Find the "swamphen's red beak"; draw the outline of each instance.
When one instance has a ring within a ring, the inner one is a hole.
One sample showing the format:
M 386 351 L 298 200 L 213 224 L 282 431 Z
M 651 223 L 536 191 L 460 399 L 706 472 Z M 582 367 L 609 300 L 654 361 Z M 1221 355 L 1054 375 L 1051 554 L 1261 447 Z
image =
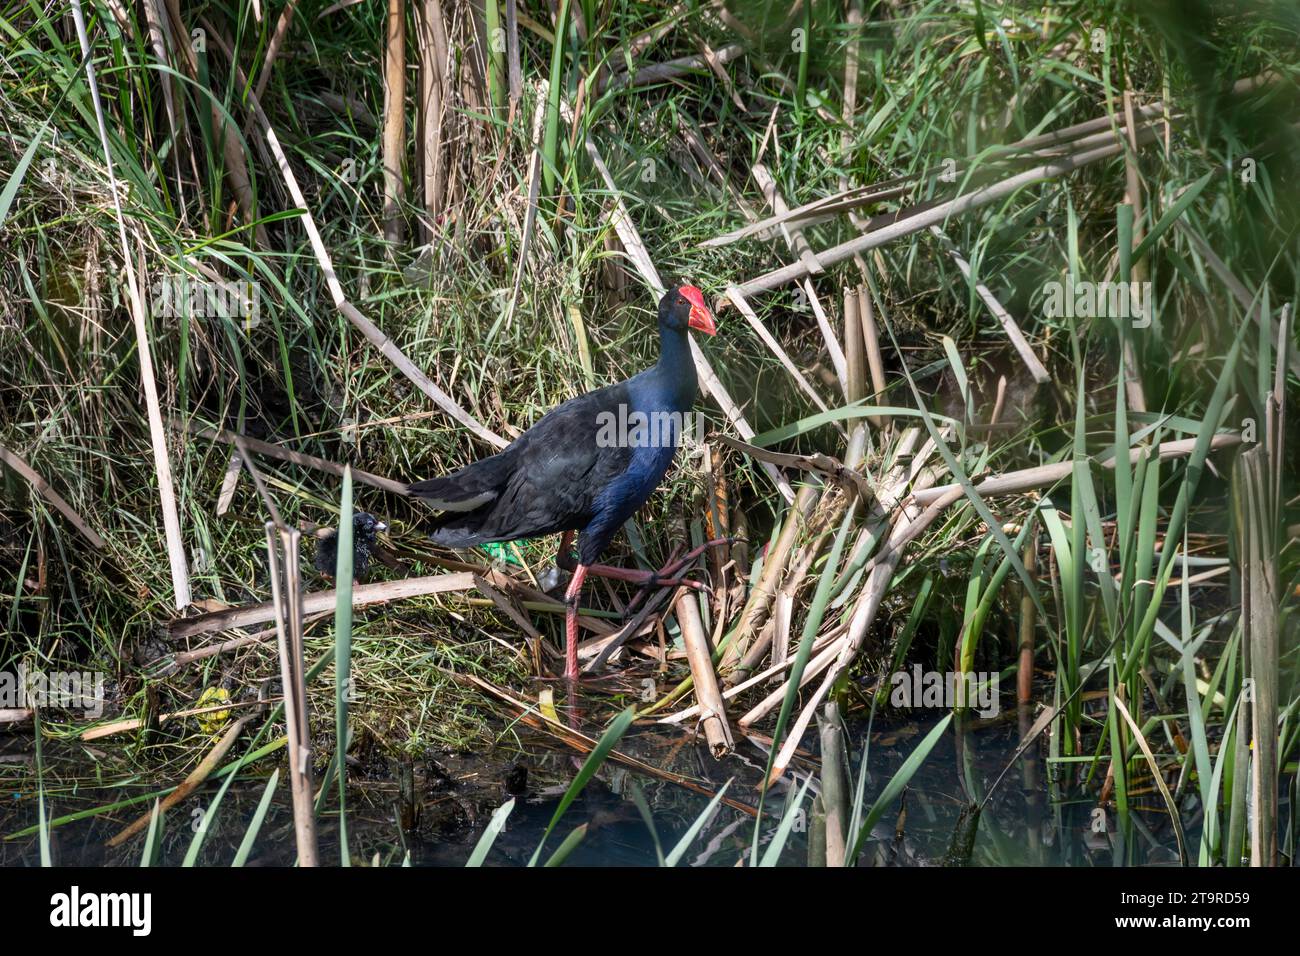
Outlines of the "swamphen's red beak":
M 711 336 L 716 334 L 716 324 L 712 313 L 706 306 L 702 292 L 694 286 L 685 285 L 680 287 L 680 292 L 691 304 L 688 321 L 689 328 L 699 331 Z

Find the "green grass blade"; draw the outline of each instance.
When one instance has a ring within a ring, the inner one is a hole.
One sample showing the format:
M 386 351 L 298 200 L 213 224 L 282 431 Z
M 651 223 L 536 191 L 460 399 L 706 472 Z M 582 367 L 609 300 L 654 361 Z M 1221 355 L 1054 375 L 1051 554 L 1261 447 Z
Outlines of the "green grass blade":
M 564 813 L 599 769 L 630 726 L 635 716 L 635 707 L 629 707 L 615 718 L 604 733 L 563 796 L 529 862 L 529 866 L 535 866 L 547 840 Z
M 642 789 L 636 782 L 632 781 L 630 785 L 632 799 L 649 831 L 655 850 L 657 863 L 661 867 L 666 865 L 662 846 L 652 811 Z
M 1161 237 L 1186 211 L 1213 177 L 1218 175 L 1218 171 L 1210 171 L 1182 192 L 1178 199 L 1171 205 L 1132 252 L 1132 261 L 1137 262 L 1141 260 Z
M 846 857 L 846 864 L 857 859 L 871 831 L 892 803 L 900 795 L 944 733 L 953 719 L 953 714 L 949 713 L 938 722 L 907 758 L 883 789 L 860 824 L 851 851 Z
M 728 780 L 718 791 L 707 806 L 697 817 L 679 841 L 663 860 L 663 865 L 669 867 L 675 867 L 696 837 L 710 819 L 732 782 L 734 778 Z
M 553 194 L 557 172 L 559 168 L 559 139 L 560 105 L 564 83 L 564 47 L 568 26 L 570 0 L 561 0 L 559 11 L 556 21 L 550 69 L 547 105 L 542 147 L 543 169 L 543 180 L 547 194 Z
M 495 810 L 484 831 L 476 843 L 475 847 L 465 865 L 467 867 L 481 867 L 492 847 L 497 837 L 503 829 L 515 805 L 515 799 L 513 797 Z
M 770 842 L 766 848 L 758 865 L 765 868 L 775 867 L 792 831 L 802 812 L 802 805 L 813 778 L 811 774 L 797 793 L 787 808 Z
M 38 788 L 38 826 L 41 867 L 47 868 L 52 866 L 52 850 L 50 832 L 50 824 L 47 816 L 44 785 L 44 765 L 43 758 L 41 716 L 40 707 L 33 708 L 34 730 L 33 729 Z
M 238 848 L 231 866 L 238 868 L 244 866 L 252 850 L 272 801 L 279 778 L 279 768 L 276 768 L 268 779 L 264 792 Z
M 163 823 L 163 813 L 160 806 L 160 800 L 155 799 L 141 859 L 140 866 L 145 868 L 153 866 L 157 862 Z
M 13 172 L 0 192 L 0 227 L 3 227 L 13 202 L 16 197 L 27 171 L 43 139 L 50 122 L 48 119 L 38 130 L 28 147 L 20 158 Z
M 561 866 L 572 852 L 584 839 L 589 825 L 585 823 L 580 825 L 570 832 L 561 844 L 545 862 L 544 867 L 551 868 Z
M 216 795 L 211 802 L 204 810 L 181 865 L 188 868 L 194 866 L 213 820 L 224 797 L 237 775 L 237 771 L 228 775 L 223 782 Z

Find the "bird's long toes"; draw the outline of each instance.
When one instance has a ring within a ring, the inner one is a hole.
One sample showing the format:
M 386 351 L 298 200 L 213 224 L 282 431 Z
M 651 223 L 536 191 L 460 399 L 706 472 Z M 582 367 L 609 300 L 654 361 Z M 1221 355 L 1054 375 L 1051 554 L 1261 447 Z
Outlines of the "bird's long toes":
M 656 575 L 646 581 L 638 591 L 637 598 L 644 598 L 653 589 L 672 588 L 683 586 L 702 591 L 711 595 L 713 591 L 708 584 L 682 575 L 665 576 L 661 577 Z
M 662 586 L 668 587 L 685 586 L 712 595 L 712 587 L 707 583 L 686 577 L 677 577 L 679 578 L 667 579 L 660 582 Z

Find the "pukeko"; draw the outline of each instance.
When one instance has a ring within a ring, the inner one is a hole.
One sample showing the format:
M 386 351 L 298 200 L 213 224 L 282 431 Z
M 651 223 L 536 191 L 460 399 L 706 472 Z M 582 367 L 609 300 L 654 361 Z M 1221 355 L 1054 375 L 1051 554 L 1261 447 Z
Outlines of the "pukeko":
M 698 287 L 680 283 L 668 289 L 657 306 L 661 356 L 655 365 L 629 379 L 576 397 L 550 411 L 500 453 L 473 463 L 449 475 L 413 483 L 408 491 L 446 512 L 435 520 L 431 537 L 436 544 L 459 548 L 563 533 L 558 564 L 573 572 L 566 593 L 566 679 L 577 680 L 578 602 L 586 573 L 652 585 L 694 584 L 674 577 L 701 548 L 656 573 L 599 565 L 598 559 L 620 527 L 645 503 L 665 475 L 680 439 L 683 423 L 697 396 L 697 377 L 688 339 L 688 328 L 713 336 L 717 327 Z M 573 567 L 570 552 L 574 532 L 578 532 L 579 561 Z

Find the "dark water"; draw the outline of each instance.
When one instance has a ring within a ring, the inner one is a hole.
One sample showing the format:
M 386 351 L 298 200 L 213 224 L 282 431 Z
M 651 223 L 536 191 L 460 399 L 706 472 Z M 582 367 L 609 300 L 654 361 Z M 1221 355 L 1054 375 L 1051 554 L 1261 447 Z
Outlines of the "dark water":
M 1044 739 L 1012 764 L 1020 738 L 1014 711 L 989 722 L 946 733 L 905 791 L 874 828 L 859 863 L 884 866 L 985 865 L 1056 865 L 1171 864 L 1178 859 L 1164 810 L 1154 792 L 1138 814 L 1132 846 L 1115 849 L 1114 835 L 1098 831 L 1096 779 L 1088 789 L 1075 768 L 1088 765 L 1047 762 Z M 516 806 L 488 859 L 488 865 L 525 865 L 534 853 L 579 765 L 576 757 L 545 736 L 517 736 L 518 728 L 503 729 L 502 743 L 481 754 L 428 753 L 411 758 L 367 754 L 349 767 L 347 827 L 353 864 L 463 866 L 494 810 L 514 794 Z M 99 740 L 92 744 L 46 740 L 43 749 L 47 813 L 52 821 L 140 796 L 149 799 L 53 826 L 54 861 L 72 865 L 139 865 L 143 833 L 112 850 L 104 842 L 151 807 L 157 791 L 183 777 L 159 778 L 140 769 L 148 755 L 124 743 Z M 656 865 L 656 845 L 633 797 L 638 787 L 648 806 L 663 853 L 671 849 L 706 807 L 708 796 L 609 761 L 567 811 L 546 842 L 542 862 L 581 823 L 588 829 L 566 862 L 570 865 Z M 651 725 L 632 728 L 618 749 L 652 766 L 680 774 L 711 793 L 732 778 L 728 796 L 754 807 L 767 758 L 764 740 L 738 737 L 736 753 L 718 761 L 686 729 Z M 37 767 L 30 734 L 0 735 L 0 866 L 39 865 L 37 835 L 20 833 L 37 822 Z M 229 866 L 264 792 L 268 775 L 284 754 L 280 752 L 249 767 L 229 788 L 209 829 L 198 864 Z M 864 802 L 868 807 L 943 711 L 915 710 L 912 719 L 876 719 L 871 734 Z M 755 831 L 754 815 L 722 804 L 692 843 L 680 865 L 731 866 L 748 855 Z M 289 792 L 284 772 L 247 865 L 291 865 L 296 857 Z M 166 814 L 158 863 L 179 865 L 220 782 L 209 782 Z M 785 780 L 768 795 L 759 846 L 770 840 L 792 791 L 814 774 L 810 795 L 818 790 L 818 754 L 801 751 Z M 322 863 L 339 861 L 339 816 L 335 782 L 321 809 L 318 836 Z M 782 866 L 807 864 L 810 817 L 806 810 L 799 818 L 781 857 Z M 847 734 L 855 786 L 867 726 L 851 721 Z M 976 819 L 964 810 L 984 799 L 1001 774 L 1001 782 Z M 1198 831 L 1186 834 L 1194 856 Z M 804 746 L 816 748 L 817 734 L 809 733 Z M 960 823 L 978 819 L 974 833 Z

